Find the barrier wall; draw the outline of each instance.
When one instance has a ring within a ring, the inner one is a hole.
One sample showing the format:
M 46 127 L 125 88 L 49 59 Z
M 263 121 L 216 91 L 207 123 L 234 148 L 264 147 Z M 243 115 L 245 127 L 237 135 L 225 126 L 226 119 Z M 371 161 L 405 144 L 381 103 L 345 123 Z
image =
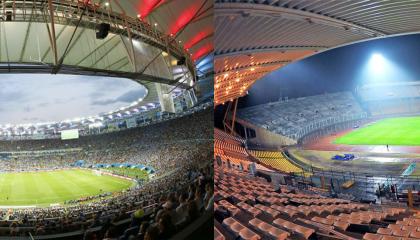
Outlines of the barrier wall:
M 255 138 L 248 139 L 249 143 L 263 145 L 267 147 L 275 149 L 279 149 L 282 145 L 292 145 L 297 143 L 297 141 L 286 137 L 281 135 L 270 132 L 269 131 L 245 121 L 240 119 L 236 119 L 237 122 L 241 124 L 245 127 L 250 128 L 255 130 L 256 136 Z

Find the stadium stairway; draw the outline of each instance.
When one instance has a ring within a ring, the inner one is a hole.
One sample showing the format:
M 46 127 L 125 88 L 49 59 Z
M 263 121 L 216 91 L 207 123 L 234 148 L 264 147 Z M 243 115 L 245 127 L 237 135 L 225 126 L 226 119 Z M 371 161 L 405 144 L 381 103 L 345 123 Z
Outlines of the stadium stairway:
M 384 240 L 393 239 L 397 240 L 420 239 L 420 214 L 409 210 L 405 208 L 363 204 L 359 202 L 336 198 L 326 197 L 316 192 L 316 188 L 313 188 L 313 192 L 303 192 L 282 184 L 280 192 L 274 192 L 272 185 L 262 178 L 252 176 L 245 172 L 221 167 L 215 165 L 214 239 L 320 239 L 349 239 Z

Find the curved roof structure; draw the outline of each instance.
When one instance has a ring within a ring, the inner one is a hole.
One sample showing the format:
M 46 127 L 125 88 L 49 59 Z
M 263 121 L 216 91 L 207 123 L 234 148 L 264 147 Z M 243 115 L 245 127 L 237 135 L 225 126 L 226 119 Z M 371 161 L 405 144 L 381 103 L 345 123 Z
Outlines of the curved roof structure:
M 91 2 L 96 2 L 104 5 L 107 1 L 109 4 L 109 8 L 114 11 L 124 13 L 132 17 L 138 17 L 152 25 L 162 32 L 174 37 L 191 55 L 192 59 L 199 65 L 199 73 L 197 74 L 213 71 L 213 65 L 207 63 L 213 61 L 208 61 L 204 64 L 199 64 L 208 56 L 212 57 L 212 53 L 214 49 L 213 40 L 214 31 L 213 22 L 213 1 L 209 0 L 123 0 L 97 0 Z
M 195 61 L 199 61 L 213 51 L 212 38 L 213 34 L 212 19 L 212 2 L 207 0 L 190 1 L 182 1 L 178 0 L 168 1 L 160 0 L 126 1 L 77 1 L 73 0 L 59 1 L 29 1 L 19 0 L 2 4 L 1 15 L 2 23 L 0 31 L 3 36 L 0 40 L 1 52 L 0 62 L 50 64 L 56 65 L 53 73 L 60 71 L 63 65 L 75 66 L 84 69 L 91 69 L 122 72 L 131 72 L 130 77 L 137 78 L 142 74 L 141 78 L 152 81 L 175 84 L 183 78 L 186 72 L 176 64 L 178 60 L 186 59 L 185 64 L 195 79 Z M 95 39 L 95 33 L 102 22 L 110 25 L 110 35 L 104 39 Z
M 217 33 L 215 39 L 215 104 L 218 105 L 245 95 L 247 91 L 254 82 L 269 73 L 289 63 L 306 57 L 323 50 L 362 40 L 396 34 L 415 32 L 420 31 L 420 1 L 416 0 L 408 1 L 365 1 L 361 0 L 341 1 L 325 0 L 321 1 L 307 0 L 266 0 L 262 1 L 240 0 L 216 0 L 215 7 L 215 29 Z
M 179 96 L 180 89 L 191 89 L 201 77 L 213 72 L 213 1 L 206 0 L 66 0 L 16 0 L 3 2 L 0 7 L 0 73 L 40 73 L 92 75 L 129 78 L 142 84 L 147 88 L 147 95 L 134 105 L 130 105 L 133 111 L 147 110 L 162 99 Z M 102 24 L 109 24 L 109 34 L 102 39 L 95 36 Z M 131 114 L 131 108 L 123 111 Z

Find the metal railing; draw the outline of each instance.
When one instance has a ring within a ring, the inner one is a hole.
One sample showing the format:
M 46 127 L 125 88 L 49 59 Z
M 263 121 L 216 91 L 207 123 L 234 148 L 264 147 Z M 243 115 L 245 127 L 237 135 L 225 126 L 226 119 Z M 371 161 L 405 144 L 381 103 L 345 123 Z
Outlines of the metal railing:
M 139 19 L 128 16 L 122 13 L 114 12 L 109 8 L 104 8 L 96 4 L 85 5 L 76 0 L 61 0 L 59 1 L 53 1 L 54 17 L 54 23 L 63 25 L 76 26 L 81 15 L 86 7 L 86 11 L 85 15 L 80 22 L 79 26 L 84 28 L 95 29 L 98 23 L 107 23 L 111 25 L 110 32 L 119 35 L 130 36 L 134 39 L 138 39 L 150 45 L 158 48 L 179 59 L 185 57 L 187 66 L 195 79 L 196 73 L 194 63 L 189 53 L 172 37 L 161 32 L 155 27 Z M 31 22 L 50 23 L 51 21 L 47 1 L 27 0 L 15 0 L 13 1 L 2 1 L 0 8 L 0 22 L 10 21 L 11 22 Z

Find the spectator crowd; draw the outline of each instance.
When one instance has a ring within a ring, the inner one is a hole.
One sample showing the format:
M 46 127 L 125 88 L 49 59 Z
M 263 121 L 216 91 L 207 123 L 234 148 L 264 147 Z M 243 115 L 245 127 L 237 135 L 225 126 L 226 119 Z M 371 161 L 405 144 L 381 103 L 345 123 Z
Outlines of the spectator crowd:
M 212 207 L 213 185 L 212 181 L 213 173 L 212 163 L 213 151 L 213 120 L 212 108 L 191 115 L 149 126 L 94 136 L 83 136 L 76 140 L 61 141 L 57 139 L 43 140 L 0 141 L 0 152 L 10 152 L 10 160 L 0 160 L 0 171 L 19 171 L 66 168 L 78 160 L 84 160 L 87 165 L 120 163 L 141 164 L 153 167 L 156 171 L 156 177 L 140 186 L 112 196 L 105 196 L 91 202 L 80 204 L 79 203 L 45 208 L 0 209 L 0 235 L 23 236 L 30 232 L 34 235 L 57 234 L 68 232 L 82 231 L 84 239 L 167 239 L 196 219 Z

